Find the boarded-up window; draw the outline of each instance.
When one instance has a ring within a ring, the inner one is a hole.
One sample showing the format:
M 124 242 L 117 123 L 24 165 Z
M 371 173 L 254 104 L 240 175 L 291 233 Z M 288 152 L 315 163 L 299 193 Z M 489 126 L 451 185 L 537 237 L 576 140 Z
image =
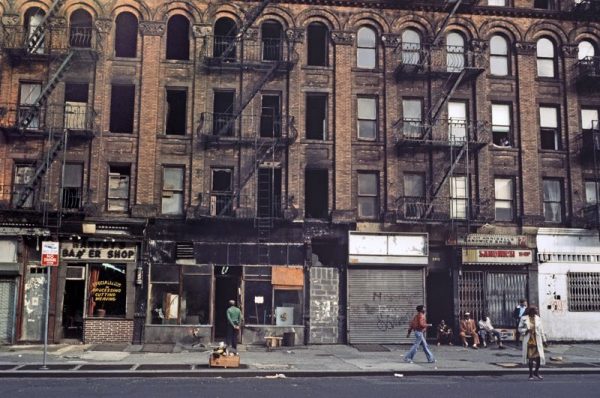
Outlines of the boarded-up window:
M 130 169 L 130 166 L 110 166 L 108 189 L 108 211 L 127 211 L 129 204 Z
M 180 167 L 165 167 L 163 171 L 162 208 L 162 214 L 172 215 L 183 214 L 183 193 L 184 169 Z

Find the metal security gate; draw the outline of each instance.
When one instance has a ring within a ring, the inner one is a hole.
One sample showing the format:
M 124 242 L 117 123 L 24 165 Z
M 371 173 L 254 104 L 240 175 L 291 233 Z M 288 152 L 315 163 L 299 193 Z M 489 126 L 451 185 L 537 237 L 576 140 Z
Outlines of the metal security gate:
M 13 343 L 16 293 L 16 284 L 14 279 L 0 279 L 0 343 Z
M 514 321 L 511 314 L 521 298 L 527 298 L 527 285 L 528 281 L 526 273 L 508 273 L 481 271 L 463 271 L 459 279 L 459 308 L 460 316 L 466 312 L 471 312 L 474 318 L 478 320 L 480 315 L 485 312 L 490 318 L 493 325 L 500 327 L 514 327 Z
M 413 341 L 412 337 L 406 339 L 406 334 L 410 321 L 415 314 L 415 306 L 425 303 L 425 281 L 423 268 L 417 269 L 350 269 L 348 273 L 348 342 L 352 344 L 369 343 L 390 344 L 409 343 Z

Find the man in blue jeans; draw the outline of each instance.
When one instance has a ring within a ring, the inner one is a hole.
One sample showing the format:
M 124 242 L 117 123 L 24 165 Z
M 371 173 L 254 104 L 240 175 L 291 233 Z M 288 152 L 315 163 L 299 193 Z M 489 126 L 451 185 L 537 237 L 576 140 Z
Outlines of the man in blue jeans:
M 426 333 L 427 327 L 432 326 L 431 324 L 427 324 L 425 316 L 425 310 L 423 304 L 416 307 L 417 313 L 411 321 L 407 335 L 408 338 L 413 330 L 414 331 L 415 337 L 415 342 L 409 351 L 404 357 L 404 361 L 408 363 L 413 363 L 413 359 L 420 345 L 423 345 L 423 349 L 427 357 L 428 363 L 433 363 L 436 361 L 434 356 L 430 350 L 426 341 Z

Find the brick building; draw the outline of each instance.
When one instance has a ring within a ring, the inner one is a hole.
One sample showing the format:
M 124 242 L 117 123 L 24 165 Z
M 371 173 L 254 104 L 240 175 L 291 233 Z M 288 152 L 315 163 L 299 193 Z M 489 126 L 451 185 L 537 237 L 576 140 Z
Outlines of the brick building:
M 259 343 L 267 336 L 294 332 L 298 343 L 404 342 L 407 322 L 417 304 L 427 303 L 430 321 L 456 323 L 463 312 L 488 313 L 497 325 L 512 328 L 511 312 L 521 296 L 540 304 L 550 322 L 566 315 L 581 323 L 600 317 L 597 228 L 598 167 L 596 157 L 599 110 L 600 7 L 596 1 L 471 0 L 451 1 L 351 0 L 287 1 L 74 1 L 0 2 L 0 163 L 0 342 L 40 341 L 47 269 L 39 267 L 41 241 L 60 241 L 60 265 L 51 270 L 50 319 L 52 340 L 179 342 L 209 341 L 224 336 L 224 307 L 229 299 L 238 300 L 244 314 L 243 343 Z M 558 273 L 564 286 L 550 286 Z M 555 338 L 569 338 L 557 329 Z

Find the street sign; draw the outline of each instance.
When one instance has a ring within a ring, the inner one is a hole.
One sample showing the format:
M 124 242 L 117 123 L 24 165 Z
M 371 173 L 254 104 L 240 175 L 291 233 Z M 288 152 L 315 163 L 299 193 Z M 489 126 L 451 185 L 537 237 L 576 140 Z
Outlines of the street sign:
M 45 241 L 42 244 L 42 251 L 41 266 L 58 266 L 59 260 L 59 242 Z

